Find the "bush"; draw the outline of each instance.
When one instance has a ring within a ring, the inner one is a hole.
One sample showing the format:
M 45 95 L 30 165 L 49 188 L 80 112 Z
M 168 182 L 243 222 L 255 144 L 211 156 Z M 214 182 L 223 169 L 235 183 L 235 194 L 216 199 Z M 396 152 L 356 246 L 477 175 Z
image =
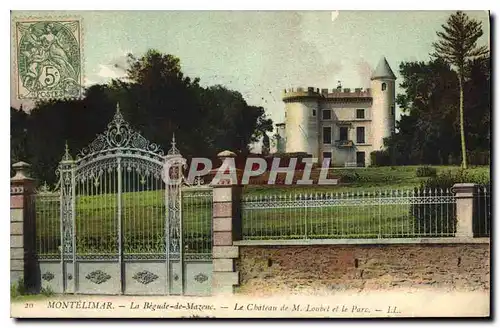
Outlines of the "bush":
M 487 171 L 473 171 L 461 169 L 456 170 L 450 170 L 444 171 L 434 177 L 432 177 L 421 183 L 421 188 L 438 188 L 447 189 L 452 188 L 453 185 L 457 183 L 473 183 L 481 185 L 485 185 L 489 183 L 490 179 L 489 172 Z
M 19 278 L 18 281 L 11 284 L 10 289 L 11 298 L 14 298 L 26 294 L 26 291 L 24 282 L 23 278 Z
M 17 290 L 17 285 L 16 283 L 12 283 L 10 287 L 10 292 L 11 298 L 15 298 L 15 297 L 19 296 L 18 289 Z
M 50 286 L 46 286 L 48 287 L 42 287 L 40 293 L 45 296 L 50 296 L 54 295 L 54 293 L 52 289 L 51 290 Z
M 419 177 L 431 177 L 436 176 L 437 172 L 437 169 L 433 167 L 429 166 L 421 166 L 416 169 L 416 176 Z
M 384 150 L 385 151 L 374 151 L 370 153 L 371 165 L 371 166 L 375 167 L 382 166 L 387 166 L 391 165 L 391 160 L 390 155 L 388 151 Z
M 340 181 L 343 183 L 350 183 L 358 181 L 360 177 L 358 173 L 354 171 L 342 171 L 344 172 L 340 172 Z

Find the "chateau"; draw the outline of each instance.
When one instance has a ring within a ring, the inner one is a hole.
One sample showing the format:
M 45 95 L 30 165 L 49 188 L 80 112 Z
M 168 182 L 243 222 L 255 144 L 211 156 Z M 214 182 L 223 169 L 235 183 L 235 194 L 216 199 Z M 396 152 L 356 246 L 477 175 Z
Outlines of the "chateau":
M 370 165 L 370 152 L 383 149 L 383 139 L 391 135 L 395 128 L 395 85 L 396 77 L 384 56 L 378 64 L 372 75 L 370 88 L 365 89 L 359 88 L 353 90 L 340 87 L 332 90 L 326 89 L 305 88 L 288 89 L 283 92 L 283 99 L 285 106 L 285 123 L 276 124 L 277 130 L 275 144 L 277 153 L 289 153 L 302 152 L 310 154 L 315 158 L 319 158 L 319 164 L 326 158 L 331 158 L 331 165 L 345 167 Z

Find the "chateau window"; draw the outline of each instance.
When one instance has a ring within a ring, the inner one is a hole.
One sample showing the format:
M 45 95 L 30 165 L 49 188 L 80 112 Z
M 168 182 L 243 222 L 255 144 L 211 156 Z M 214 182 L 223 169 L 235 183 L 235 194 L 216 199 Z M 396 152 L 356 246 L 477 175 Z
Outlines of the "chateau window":
M 331 110 L 323 110 L 322 112 L 322 116 L 323 120 L 330 120 L 331 118 Z
M 340 137 L 339 139 L 340 141 L 344 141 L 348 140 L 348 127 L 340 127 L 339 130 Z
M 323 158 L 332 158 L 332 152 L 323 152 Z
M 356 152 L 356 158 L 357 166 L 360 167 L 365 167 L 365 152 Z
M 393 106 L 391 106 L 391 113 L 394 118 L 395 115 L 395 107 Z
M 356 130 L 356 135 L 357 143 L 365 143 L 365 128 L 363 127 L 357 127 Z
M 382 83 L 382 91 L 385 91 L 387 87 L 386 83 Z
M 314 118 L 316 115 L 316 109 L 313 109 L 312 114 Z
M 363 109 L 357 109 L 356 114 L 356 118 L 359 119 L 364 119 L 365 117 L 365 110 Z
M 323 143 L 326 144 L 331 144 L 332 140 L 332 128 L 330 127 L 323 127 Z

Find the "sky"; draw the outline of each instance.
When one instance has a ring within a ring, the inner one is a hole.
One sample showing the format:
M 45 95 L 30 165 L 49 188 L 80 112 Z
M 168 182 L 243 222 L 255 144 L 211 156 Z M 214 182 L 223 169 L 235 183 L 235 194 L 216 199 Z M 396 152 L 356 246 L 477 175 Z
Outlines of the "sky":
M 83 65 L 85 84 L 106 83 L 112 79 L 123 76 L 126 65 L 125 57 L 128 52 L 140 57 L 151 48 L 180 57 L 183 72 L 190 77 L 199 77 L 203 86 L 219 84 L 240 92 L 250 105 L 263 106 L 275 124 L 284 121 L 284 103 L 280 100 L 284 88 L 298 87 L 335 88 L 339 80 L 344 88 L 369 87 L 371 73 L 382 56 L 386 57 L 395 74 L 399 77 L 398 66 L 405 61 L 427 61 L 432 50 L 432 42 L 437 40 L 436 33 L 452 12 L 446 11 L 226 11 L 127 11 L 19 12 L 13 11 L 10 17 L 76 16 L 82 17 L 83 30 Z M 486 11 L 466 11 L 469 16 L 482 22 L 484 34 L 479 43 L 489 45 L 489 17 Z M 18 108 L 21 102 L 16 99 L 12 64 L 11 73 L 11 105 Z M 24 99 L 23 107 L 28 109 L 33 105 Z

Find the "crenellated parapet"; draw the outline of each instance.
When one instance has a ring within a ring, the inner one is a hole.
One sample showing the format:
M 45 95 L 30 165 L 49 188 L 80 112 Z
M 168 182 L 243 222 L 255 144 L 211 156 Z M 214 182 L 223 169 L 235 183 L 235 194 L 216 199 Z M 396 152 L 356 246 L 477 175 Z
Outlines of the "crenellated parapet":
M 299 98 L 317 98 L 321 97 L 320 91 L 318 88 L 310 87 L 298 87 L 296 88 L 289 88 L 284 90 L 283 95 L 283 101 Z
M 295 88 L 284 89 L 283 94 L 283 101 L 297 100 L 300 98 L 308 99 L 313 98 L 323 98 L 327 99 L 344 98 L 371 98 L 372 96 L 370 88 L 362 89 L 364 88 L 357 88 L 353 89 L 347 88 L 338 88 L 330 89 L 326 88 L 302 87 Z

